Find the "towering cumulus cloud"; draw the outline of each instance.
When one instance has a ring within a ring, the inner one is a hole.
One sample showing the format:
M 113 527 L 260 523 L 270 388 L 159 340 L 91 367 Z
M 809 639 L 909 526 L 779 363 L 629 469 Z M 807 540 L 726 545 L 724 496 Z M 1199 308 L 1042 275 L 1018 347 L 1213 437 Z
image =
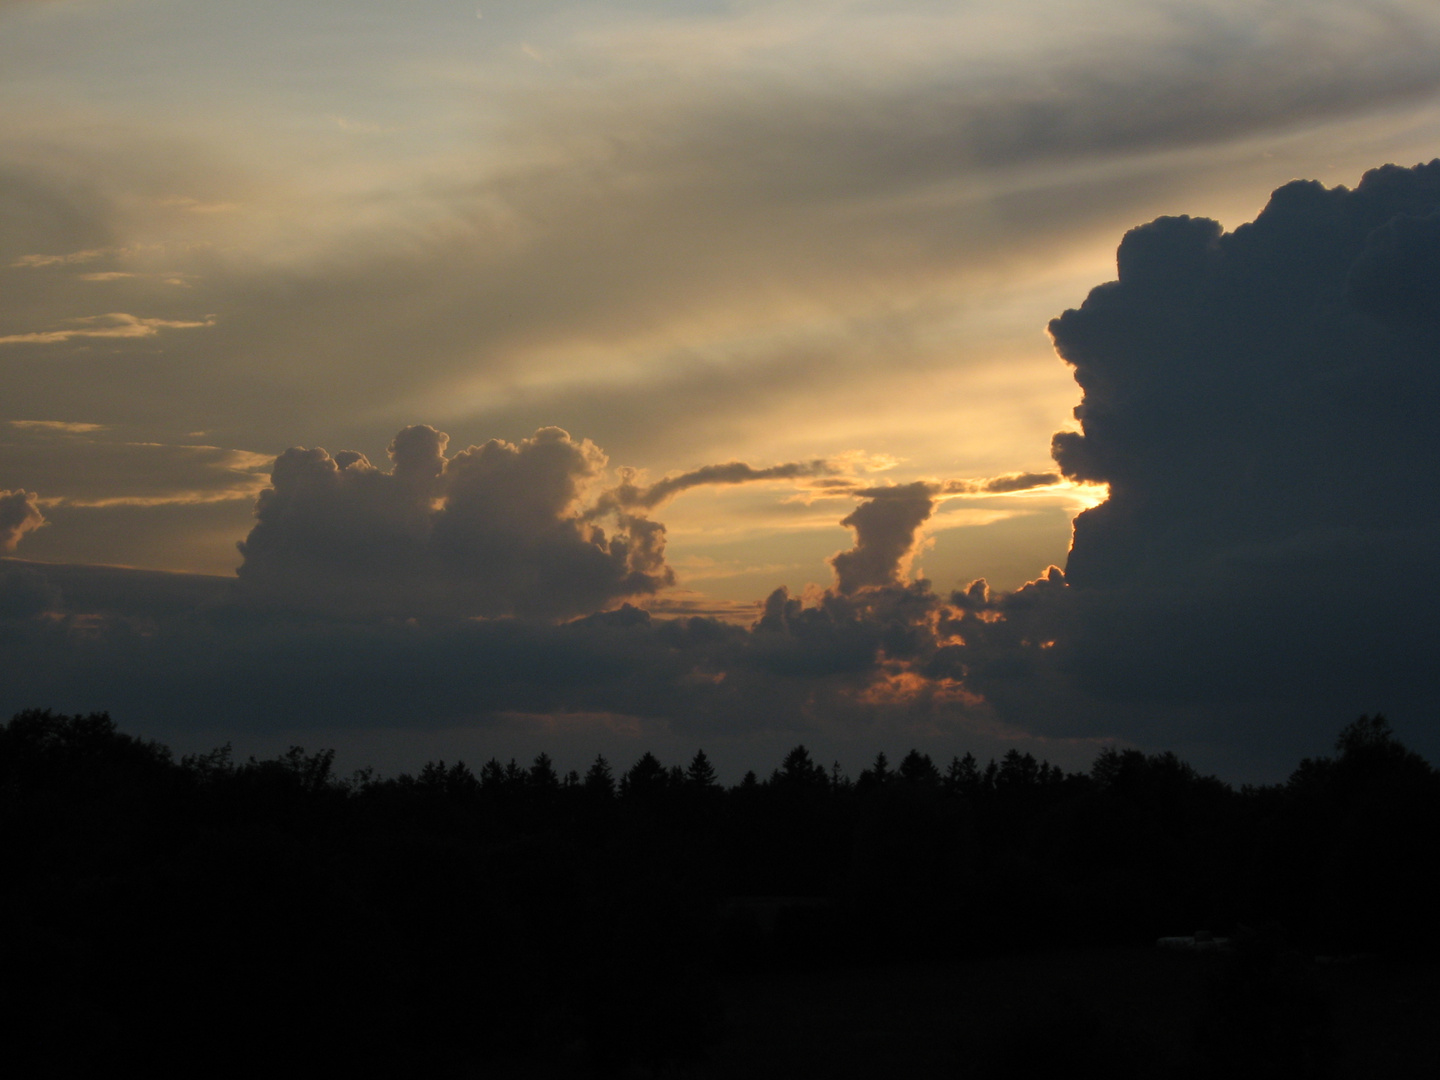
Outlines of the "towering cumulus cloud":
M 553 618 L 593 611 L 619 599 L 653 593 L 673 580 L 664 560 L 664 526 L 617 511 L 611 535 L 589 517 L 583 504 L 584 488 L 602 472 L 607 458 L 589 440 L 575 441 L 561 428 L 544 428 L 517 444 L 494 440 L 446 458 L 448 436 L 422 424 L 400 431 L 388 449 L 394 468 L 382 472 L 359 453 L 293 448 L 276 459 L 271 486 L 257 500 L 255 527 L 239 546 L 245 560 L 238 573 L 244 590 L 250 597 L 329 609 L 404 614 L 514 615 Z
M 1066 575 L 1076 610 L 1070 662 L 1084 686 L 1107 695 L 1193 702 L 1266 698 L 1349 709 L 1433 709 L 1432 677 L 1440 652 L 1433 616 L 1440 593 L 1440 345 L 1440 161 L 1410 169 L 1389 166 L 1367 173 L 1355 191 L 1296 181 L 1279 189 L 1255 221 L 1226 234 L 1213 220 L 1165 217 L 1127 233 L 1118 251 L 1118 280 L 1095 288 L 1082 306 L 1052 321 L 1051 334 L 1085 394 L 1076 412 L 1083 431 L 1055 435 L 1053 455 L 1068 478 L 1109 483 L 1109 501 L 1079 516 Z
M 898 584 L 915 544 L 917 530 L 931 515 L 934 506 L 933 487 L 924 481 L 905 485 L 864 489 L 856 493 L 866 499 L 840 523 L 855 530 L 856 540 L 853 549 L 835 554 L 830 560 L 836 575 L 836 589 L 843 594 L 851 594 L 862 588 Z

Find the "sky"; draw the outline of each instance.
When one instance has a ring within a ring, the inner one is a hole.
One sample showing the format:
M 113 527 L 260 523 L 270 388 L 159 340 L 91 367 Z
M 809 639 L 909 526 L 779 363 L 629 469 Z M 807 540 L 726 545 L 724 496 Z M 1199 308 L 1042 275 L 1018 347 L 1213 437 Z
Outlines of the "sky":
M 997 754 L 1013 747 L 1078 769 L 1108 744 L 1172 750 L 1231 779 L 1275 779 L 1362 712 L 1384 711 L 1410 746 L 1440 754 L 1435 668 L 1436 438 L 1440 178 L 1415 166 L 1440 156 L 1440 10 L 1426 0 L 481 3 L 357 0 L 226 6 L 179 0 L 0 0 L 0 555 L 0 708 L 109 709 L 122 725 L 185 749 L 332 746 L 353 766 L 550 753 L 564 766 L 706 750 L 732 781 L 799 742 L 856 774 L 877 751 Z

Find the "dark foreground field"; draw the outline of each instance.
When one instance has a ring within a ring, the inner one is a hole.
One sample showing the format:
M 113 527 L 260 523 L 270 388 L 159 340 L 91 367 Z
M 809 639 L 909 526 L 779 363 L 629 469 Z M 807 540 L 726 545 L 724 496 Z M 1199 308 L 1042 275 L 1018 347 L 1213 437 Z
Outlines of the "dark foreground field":
M 786 972 L 722 980 L 717 991 L 714 1042 L 700 1060 L 619 1067 L 615 1076 L 708 1078 L 751 1077 L 1209 1077 L 1214 1076 L 1380 1078 L 1439 1076 L 1440 966 L 1365 958 L 1325 964 L 1289 955 L 1268 971 L 1245 971 L 1234 956 L 1191 956 L 1142 947 L 1037 953 L 963 963 L 926 963 L 814 972 Z M 500 1076 L 566 1077 L 590 1073 L 583 1046 L 558 1032 L 556 1044 L 534 1058 L 502 1065 Z
M 1440 984 L 1436 967 L 1373 962 L 1321 968 L 1297 961 L 1293 969 L 1247 981 L 1232 959 L 1169 954 L 1153 949 L 1109 949 L 1022 956 L 951 965 L 921 965 L 727 983 L 725 1033 L 709 1060 L 693 1076 L 1047 1076 L 1176 1077 L 1228 1075 L 1375 1077 L 1440 1075 L 1440 1042 L 1435 1033 Z

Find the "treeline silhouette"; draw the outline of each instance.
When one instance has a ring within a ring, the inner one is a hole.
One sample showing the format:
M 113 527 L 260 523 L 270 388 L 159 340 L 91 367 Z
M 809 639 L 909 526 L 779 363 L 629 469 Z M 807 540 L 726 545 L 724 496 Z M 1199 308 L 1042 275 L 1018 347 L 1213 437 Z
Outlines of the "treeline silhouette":
M 24 1072 L 60 1073 L 129 1061 L 185 1065 L 212 1075 L 259 1074 L 315 1069 L 438 1075 L 474 1072 L 683 1067 L 700 1060 L 725 1030 L 719 987 L 727 979 L 927 961 L 962 963 L 1045 949 L 1152 945 L 1158 936 L 1204 929 L 1235 936 L 1239 950 L 1233 1027 L 1253 1027 L 1285 957 L 1436 954 L 1434 856 L 1440 836 L 1440 774 L 1397 741 L 1382 717 L 1363 717 L 1340 733 L 1334 757 L 1303 761 L 1285 784 L 1235 789 L 1169 755 L 1105 749 L 1087 773 L 1069 773 L 1015 750 L 983 766 L 969 754 L 942 766 L 913 750 L 894 766 L 882 754 L 853 781 L 796 746 L 772 773 L 723 788 L 702 750 L 684 767 L 645 755 L 621 773 L 601 757 L 584 773 L 560 775 L 544 753 L 531 763 L 429 764 L 412 776 L 335 775 L 332 751 L 239 762 L 225 749 L 176 761 L 166 747 L 121 733 L 107 715 L 67 716 L 31 710 L 0 727 L 0 999 L 5 1061 Z M 1269 1020 L 1258 1035 L 1214 1042 L 1236 1054 L 1284 1043 Z M 1273 1012 L 1304 998 L 1292 989 Z

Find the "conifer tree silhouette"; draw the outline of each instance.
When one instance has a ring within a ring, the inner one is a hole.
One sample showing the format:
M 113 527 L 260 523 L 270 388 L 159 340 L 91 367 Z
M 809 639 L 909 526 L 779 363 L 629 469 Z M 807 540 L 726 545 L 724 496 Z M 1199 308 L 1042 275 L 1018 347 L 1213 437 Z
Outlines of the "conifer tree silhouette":
M 717 779 L 715 771 L 704 751 L 700 749 L 696 754 L 686 771 L 686 782 L 692 787 L 702 790 L 717 787 Z
M 938 786 L 941 778 L 938 770 L 928 754 L 923 754 L 912 748 L 902 761 L 898 771 L 899 777 L 907 783 L 934 786 Z
M 529 784 L 539 790 L 550 791 L 559 788 L 559 779 L 549 755 L 542 751 L 534 760 L 528 775 Z
M 614 795 L 616 786 L 610 764 L 603 755 L 597 755 L 595 760 L 587 771 L 583 783 L 585 790 L 593 795 L 608 798 Z

